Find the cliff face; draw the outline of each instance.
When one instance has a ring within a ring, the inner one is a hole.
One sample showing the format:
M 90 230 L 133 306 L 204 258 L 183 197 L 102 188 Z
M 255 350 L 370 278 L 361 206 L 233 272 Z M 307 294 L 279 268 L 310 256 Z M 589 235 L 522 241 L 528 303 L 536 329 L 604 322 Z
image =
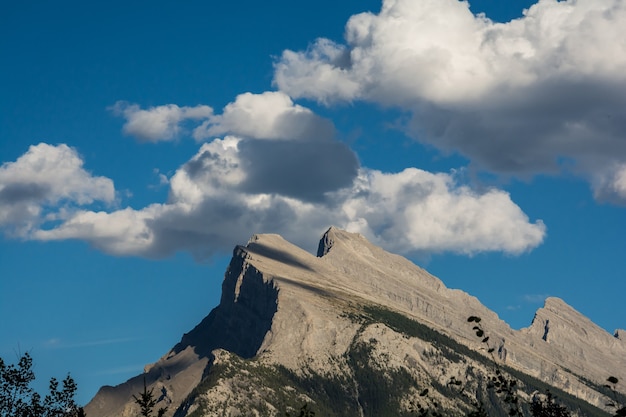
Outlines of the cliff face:
M 219 348 L 227 350 L 245 358 L 249 358 L 255 355 L 271 326 L 273 317 L 277 310 L 278 298 L 278 289 L 272 281 L 265 280 L 262 273 L 248 262 L 249 257 L 245 248 L 237 247 L 234 251 L 232 260 L 226 272 L 222 287 L 222 293 L 220 304 L 197 326 L 190 332 L 184 335 L 180 343 L 174 347 L 173 352 L 178 353 L 191 346 L 195 353 L 203 357 L 210 357 L 212 350 Z
M 585 381 L 603 381 L 617 370 L 626 370 L 626 343 L 623 338 L 610 335 L 560 300 L 549 298 L 528 329 L 516 332 L 473 297 L 461 291 L 449 289 L 438 279 L 402 257 L 386 252 L 370 243 L 362 236 L 331 228 L 321 239 L 317 257 L 287 242 L 278 235 L 256 235 L 244 246 L 236 248 L 224 279 L 220 304 L 167 354 L 140 375 L 117 387 L 103 387 L 85 409 L 90 417 L 131 415 L 134 411 L 130 396 L 143 388 L 143 378 L 160 393 L 162 404 L 169 404 L 170 415 L 241 415 L 241 408 L 253 410 L 255 415 L 283 415 L 289 401 L 314 400 L 322 411 L 324 401 L 340 402 L 343 415 L 364 415 L 383 400 L 376 396 L 385 393 L 396 410 L 410 408 L 419 387 L 444 386 L 452 375 L 479 390 L 481 374 L 488 372 L 489 364 L 474 353 L 483 347 L 466 321 L 470 315 L 480 316 L 504 365 L 518 370 L 596 405 L 603 404 L 603 395 Z M 433 398 L 452 409 L 463 409 L 467 404 L 449 399 L 443 390 L 433 390 Z M 385 392 L 385 383 L 390 380 L 411 381 L 404 388 Z M 374 390 L 367 382 L 379 374 L 385 375 Z M 473 376 L 466 374 L 471 364 Z
M 116 387 L 105 386 L 101 388 L 94 398 L 85 408 L 88 416 L 133 416 L 137 413 L 131 396 L 143 390 L 144 377 L 149 388 L 153 388 L 163 406 L 168 406 L 170 416 L 200 382 L 214 359 L 212 352 L 217 349 L 222 349 L 244 358 L 251 358 L 256 354 L 272 324 L 272 320 L 278 306 L 278 290 L 272 281 L 265 280 L 260 272 L 246 261 L 249 259 L 245 248 L 237 247 L 224 277 L 220 304 L 190 332 L 184 335 L 179 343 L 157 362 L 146 366 L 144 374 L 133 378 Z

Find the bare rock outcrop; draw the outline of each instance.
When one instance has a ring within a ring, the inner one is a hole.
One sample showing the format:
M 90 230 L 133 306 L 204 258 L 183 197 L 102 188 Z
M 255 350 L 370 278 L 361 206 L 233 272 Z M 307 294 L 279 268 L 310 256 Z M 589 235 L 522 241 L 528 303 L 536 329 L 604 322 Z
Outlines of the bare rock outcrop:
M 144 379 L 149 389 L 159 394 L 160 406 L 168 406 L 168 415 L 172 415 L 194 388 L 201 382 L 214 358 L 212 352 L 217 349 L 224 349 L 244 358 L 253 357 L 257 352 L 271 326 L 273 317 L 277 309 L 278 290 L 272 281 L 265 280 L 262 274 L 247 262 L 247 251 L 241 247 L 236 247 L 224 278 L 220 304 L 192 330 L 184 335 L 179 343 L 154 364 L 147 365 L 144 374 L 135 377 L 115 387 L 103 386 L 85 409 L 88 416 L 118 416 L 123 417 L 137 415 L 132 396 L 143 390 Z
M 338 379 L 355 377 L 348 359 L 358 346 L 365 346 L 368 358 L 385 358 L 385 371 L 409 375 L 416 381 L 427 381 L 433 378 L 442 383 L 453 373 L 462 376 L 461 362 L 447 358 L 456 355 L 417 336 L 377 322 L 367 309 L 373 306 L 411 320 L 481 355 L 482 345 L 467 322 L 468 316 L 480 316 L 501 363 L 552 385 L 595 405 L 603 404 L 603 395 L 586 381 L 603 381 L 617 370 L 626 370 L 626 344 L 623 330 L 611 335 L 559 299 L 549 298 L 542 309 L 538 310 L 530 328 L 515 331 L 472 296 L 462 291 L 448 288 L 440 280 L 401 256 L 389 253 L 367 241 L 363 236 L 332 227 L 322 236 L 316 257 L 273 234 L 254 235 L 247 244 L 236 248 L 224 279 L 220 304 L 167 354 L 140 375 L 116 387 L 103 387 L 85 409 L 90 417 L 125 416 L 132 414 L 131 395 L 143 389 L 143 377 L 170 407 L 169 416 L 177 409 L 180 416 L 209 403 L 212 394 L 232 403 L 243 385 L 265 381 L 259 375 L 270 375 L 261 368 L 267 367 L 298 375 L 304 370 L 312 375 L 335 375 Z M 230 367 L 236 370 L 201 393 L 189 394 L 217 368 L 224 369 Z M 266 400 L 283 388 L 265 387 L 264 395 L 256 399 L 258 406 L 271 411 L 274 406 Z M 473 356 L 476 369 L 484 366 Z M 614 375 L 625 380 L 626 375 Z

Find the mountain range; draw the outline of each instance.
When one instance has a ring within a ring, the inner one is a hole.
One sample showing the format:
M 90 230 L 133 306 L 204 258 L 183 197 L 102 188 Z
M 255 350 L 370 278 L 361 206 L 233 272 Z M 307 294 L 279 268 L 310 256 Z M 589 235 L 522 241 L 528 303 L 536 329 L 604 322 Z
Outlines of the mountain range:
M 413 415 L 424 408 L 441 410 L 445 415 L 465 415 L 480 402 L 493 415 L 506 415 L 506 409 L 489 386 L 488 375 L 501 371 L 519 383 L 516 389 L 520 397 L 529 400 L 548 389 L 576 415 L 608 415 L 606 404 L 612 394 L 604 385 L 608 376 L 626 377 L 626 331 L 607 332 L 558 298 L 547 298 L 529 327 L 516 331 L 474 297 L 460 290 L 447 288 L 442 281 L 403 257 L 384 251 L 361 236 L 332 227 L 320 239 L 317 257 L 274 234 L 253 235 L 246 245 L 236 247 L 224 278 L 220 303 L 157 362 L 146 366 L 144 372 L 115 387 L 103 386 L 85 409 L 89 417 L 137 416 L 133 394 L 152 388 L 159 408 L 167 406 L 167 416 L 283 416 L 307 403 L 321 416 L 390 416 Z M 480 318 L 480 334 L 467 317 Z M 618 401 L 625 390 L 617 386 Z

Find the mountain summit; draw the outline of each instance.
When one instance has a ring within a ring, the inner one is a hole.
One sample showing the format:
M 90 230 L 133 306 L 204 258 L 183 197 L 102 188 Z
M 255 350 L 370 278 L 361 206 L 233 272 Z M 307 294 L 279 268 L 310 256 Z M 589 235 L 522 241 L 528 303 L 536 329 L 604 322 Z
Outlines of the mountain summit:
M 607 396 L 600 386 L 607 377 L 626 370 L 626 340 L 606 332 L 558 298 L 548 298 L 544 307 L 538 310 L 530 327 L 516 332 L 474 297 L 462 291 L 446 288 L 443 282 L 401 256 L 391 254 L 367 241 L 363 236 L 331 227 L 320 240 L 317 257 L 273 234 L 254 235 L 245 246 L 236 246 L 224 278 L 220 303 L 168 353 L 141 374 L 116 387 L 103 387 L 85 409 L 90 417 L 129 416 L 136 414 L 131 395 L 142 391 L 144 382 L 158 394 L 159 404 L 168 405 L 168 416 L 280 416 L 307 401 L 324 416 L 363 416 L 408 415 L 420 402 L 431 401 L 451 413 L 463 415 L 473 401 L 490 401 L 484 378 L 493 363 L 468 321 L 468 316 L 479 316 L 499 365 L 518 378 L 527 393 L 550 386 L 583 415 L 600 415 Z M 449 388 L 450 379 L 462 381 L 469 397 Z M 418 395 L 430 390 L 426 399 Z

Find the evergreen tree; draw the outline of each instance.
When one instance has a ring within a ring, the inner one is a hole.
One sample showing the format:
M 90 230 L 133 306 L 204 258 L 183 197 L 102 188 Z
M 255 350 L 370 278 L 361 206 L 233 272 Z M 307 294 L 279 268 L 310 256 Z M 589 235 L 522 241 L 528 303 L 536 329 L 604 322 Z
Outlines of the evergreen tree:
M 49 392 L 43 399 L 30 385 L 35 379 L 35 375 L 32 369 L 33 363 L 32 358 L 29 353 L 25 353 L 19 360 L 17 365 L 13 364 L 8 365 L 0 357 L 0 417 L 86 417 L 83 409 L 76 404 L 74 398 L 77 388 L 75 381 L 68 375 L 62 382 L 62 388 L 59 390 L 59 381 L 53 377 L 50 381 Z
M 145 376 L 144 379 L 144 387 L 143 392 L 139 393 L 139 396 L 133 395 L 135 402 L 140 408 L 142 417 L 151 417 L 154 415 L 152 413 L 158 401 L 155 398 L 153 392 L 154 388 L 148 390 L 146 385 Z M 157 417 L 162 417 L 165 413 L 167 411 L 167 407 L 163 408 L 159 408 L 157 412 Z
M 533 417 L 570 417 L 570 412 L 564 407 L 556 403 L 554 398 L 551 392 L 547 390 L 545 398 L 537 398 L 531 403 L 530 407 L 531 413 Z

